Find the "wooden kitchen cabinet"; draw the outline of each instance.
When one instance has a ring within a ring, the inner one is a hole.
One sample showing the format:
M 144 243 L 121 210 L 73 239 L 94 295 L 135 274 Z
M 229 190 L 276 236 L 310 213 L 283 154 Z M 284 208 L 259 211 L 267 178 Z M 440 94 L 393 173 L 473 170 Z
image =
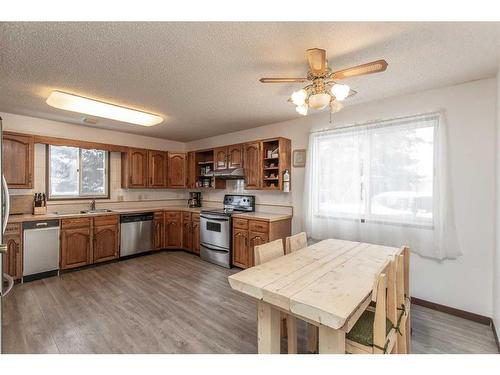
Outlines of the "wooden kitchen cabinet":
M 199 213 L 193 213 L 192 216 L 192 240 L 193 252 L 198 255 L 200 254 L 200 220 Z
M 168 152 L 168 188 L 186 188 L 186 162 L 185 164 L 186 155 L 183 153 L 172 153 Z
M 214 169 L 217 170 L 223 170 L 228 168 L 228 148 L 226 147 L 219 147 L 214 149 Z
M 165 248 L 170 249 L 182 249 L 182 221 L 181 212 L 166 211 L 165 214 Z
M 183 212 L 182 215 L 182 245 L 183 249 L 184 249 L 191 252 L 193 251 L 193 229 L 191 217 L 191 213 L 189 212 Z
M 122 161 L 121 165 L 122 169 L 121 176 L 122 188 L 146 188 L 148 185 L 148 150 L 131 148 L 126 152 L 122 153 Z
M 94 219 L 92 257 L 93 263 L 97 263 L 117 259 L 119 256 L 119 219 L 117 215 L 106 215 L 108 216 L 96 217 Z
M 3 255 L 3 272 L 17 280 L 22 278 L 23 270 L 23 259 L 22 236 L 21 223 L 11 223 L 7 225 L 3 241 L 7 246 L 7 253 Z
M 248 237 L 249 235 L 248 230 L 244 229 L 233 229 L 232 248 L 232 261 L 233 265 L 241 268 L 245 268 L 249 267 L 250 262 L 250 258 Z
M 160 212 L 155 212 L 154 214 L 153 227 L 153 242 L 154 250 L 159 250 L 164 248 L 165 229 L 164 220 L 164 214 L 161 210 Z
M 34 137 L 29 135 L 20 134 L 8 132 L 3 132 L 3 138 L 2 149 L 3 155 L 2 159 L 3 167 L 3 173 L 6 179 L 9 188 L 29 189 L 33 189 L 34 179 Z
M 261 185 L 261 177 L 262 173 L 261 162 L 261 142 L 251 142 L 243 145 L 244 152 L 245 180 L 245 188 L 250 190 L 255 189 L 260 189 Z
M 248 219 L 236 217 L 232 219 L 233 233 L 232 242 L 233 246 L 232 265 L 242 268 L 248 268 L 254 266 L 254 247 L 277 239 L 283 239 L 283 243 L 285 238 L 291 234 L 291 219 L 286 219 L 274 221 Z
M 153 188 L 167 188 L 167 168 L 168 162 L 167 157 L 167 153 L 162 151 L 153 151 L 149 150 L 148 153 L 148 177 L 149 175 L 148 187 Z
M 196 182 L 197 178 L 196 169 L 196 154 L 193 150 L 193 152 L 188 152 L 186 158 L 186 187 L 191 189 L 196 188 Z
M 232 169 L 233 168 L 242 168 L 243 166 L 243 149 L 241 144 L 237 144 L 239 145 L 234 145 L 228 146 L 228 168 Z
M 64 270 L 87 265 L 92 263 L 91 256 L 91 218 L 78 218 L 74 219 L 63 219 L 61 222 L 61 248 L 60 269 Z

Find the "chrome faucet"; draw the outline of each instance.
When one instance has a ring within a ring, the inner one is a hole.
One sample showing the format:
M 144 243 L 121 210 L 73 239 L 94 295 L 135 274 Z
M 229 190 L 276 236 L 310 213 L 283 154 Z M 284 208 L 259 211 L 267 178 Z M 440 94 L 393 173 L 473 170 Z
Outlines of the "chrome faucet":
M 94 198 L 90 203 L 90 211 L 95 211 L 96 209 L 96 202 Z

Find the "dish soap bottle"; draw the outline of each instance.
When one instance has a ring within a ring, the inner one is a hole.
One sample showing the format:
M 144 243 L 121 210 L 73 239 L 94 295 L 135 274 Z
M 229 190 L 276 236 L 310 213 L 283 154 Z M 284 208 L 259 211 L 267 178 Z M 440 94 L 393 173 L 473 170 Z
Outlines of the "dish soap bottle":
M 290 175 L 288 170 L 286 170 L 284 171 L 283 180 L 283 191 L 287 193 L 290 192 Z

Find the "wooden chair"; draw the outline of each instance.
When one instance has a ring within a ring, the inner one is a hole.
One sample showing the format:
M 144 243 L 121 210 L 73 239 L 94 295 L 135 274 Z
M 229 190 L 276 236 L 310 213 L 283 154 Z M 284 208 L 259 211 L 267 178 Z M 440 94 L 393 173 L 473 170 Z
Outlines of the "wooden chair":
M 301 249 L 307 247 L 307 236 L 305 232 L 302 232 L 295 235 L 286 238 L 286 242 L 285 253 L 288 254 Z
M 282 238 L 265 244 L 254 246 L 254 257 L 256 266 L 277 258 L 284 255 L 283 243 Z M 282 313 L 281 318 L 282 323 L 281 330 L 282 337 L 287 337 L 288 347 L 288 354 L 297 354 L 297 334 L 296 321 L 295 317 Z
M 410 312 L 411 310 L 411 300 L 409 292 L 409 263 L 410 251 L 408 247 L 403 247 L 400 255 L 396 259 L 396 284 L 397 316 L 397 320 L 396 329 L 398 333 L 397 338 L 397 353 L 402 354 L 407 354 L 410 352 L 411 332 Z
M 378 276 L 376 294 L 375 296 L 376 304 L 375 308 L 369 307 L 359 316 L 353 326 L 346 335 L 346 352 L 353 354 L 387 354 L 395 352 L 395 348 L 397 344 L 397 333 L 395 328 L 397 323 L 396 288 L 396 260 L 391 260 L 382 273 Z

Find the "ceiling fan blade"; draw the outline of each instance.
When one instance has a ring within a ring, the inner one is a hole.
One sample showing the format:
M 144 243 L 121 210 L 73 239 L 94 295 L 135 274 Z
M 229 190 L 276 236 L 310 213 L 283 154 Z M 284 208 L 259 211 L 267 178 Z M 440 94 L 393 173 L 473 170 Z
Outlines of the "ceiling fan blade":
M 364 64 L 349 68 L 332 73 L 331 78 L 334 79 L 343 79 L 363 75 L 381 72 L 385 71 L 388 65 L 387 61 L 383 60 L 379 60 Z
M 326 55 L 326 51 L 323 49 L 314 48 L 306 50 L 306 55 L 309 65 L 309 71 L 314 75 L 320 75 L 325 72 L 327 68 Z
M 307 82 L 307 78 L 261 78 L 259 81 L 262 83 L 298 83 Z

